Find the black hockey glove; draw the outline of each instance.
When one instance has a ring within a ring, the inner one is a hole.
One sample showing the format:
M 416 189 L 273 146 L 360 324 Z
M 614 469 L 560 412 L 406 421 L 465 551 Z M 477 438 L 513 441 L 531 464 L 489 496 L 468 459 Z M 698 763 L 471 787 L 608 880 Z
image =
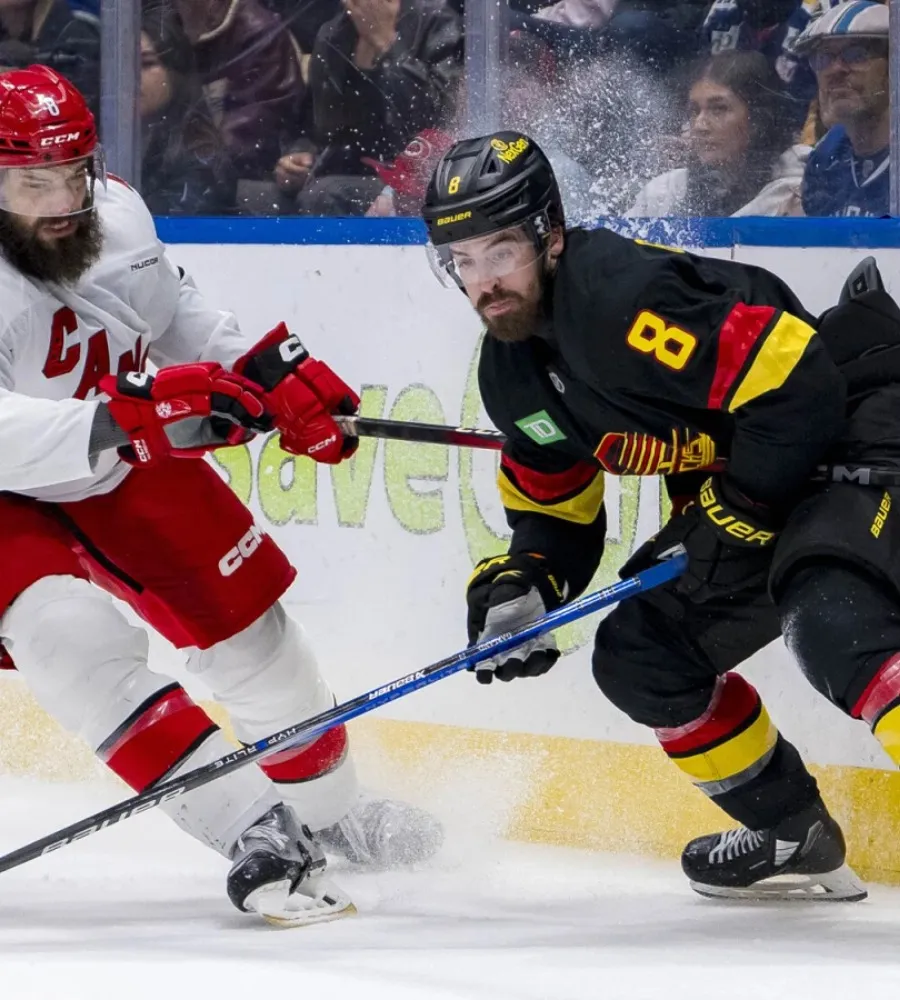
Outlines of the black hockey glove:
M 620 577 L 627 578 L 655 563 L 676 544 L 682 544 L 688 554 L 688 567 L 680 578 L 654 592 L 662 606 L 666 603 L 665 590 L 673 591 L 695 604 L 729 596 L 766 581 L 778 530 L 771 508 L 755 504 L 729 484 L 724 476 L 713 475 L 704 482 L 696 499 L 664 526 L 657 535 L 639 548 L 621 568 Z
M 518 553 L 483 559 L 476 566 L 467 588 L 469 643 L 473 644 L 527 624 L 565 603 L 565 592 L 550 571 L 543 556 L 529 553 Z M 546 673 L 560 656 L 553 634 L 547 633 L 479 664 L 474 668 L 478 682 L 488 684 L 495 678 L 506 682 L 518 677 L 537 676 Z

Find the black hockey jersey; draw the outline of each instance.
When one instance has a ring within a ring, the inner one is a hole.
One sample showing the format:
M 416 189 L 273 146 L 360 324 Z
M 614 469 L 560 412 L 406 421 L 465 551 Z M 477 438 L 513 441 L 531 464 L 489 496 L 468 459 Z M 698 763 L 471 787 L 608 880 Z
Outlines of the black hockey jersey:
M 479 364 L 480 391 L 490 418 L 508 437 L 501 459 L 499 489 L 513 533 L 511 551 L 540 551 L 575 594 L 587 585 L 602 555 L 604 520 L 602 513 L 603 474 L 665 475 L 671 482 L 725 464 L 732 482 L 751 500 L 778 508 L 792 502 L 841 431 L 845 408 L 845 381 L 816 335 L 813 320 L 787 285 L 765 269 L 645 244 L 604 230 L 570 230 L 554 279 L 542 334 L 514 344 L 485 336 Z

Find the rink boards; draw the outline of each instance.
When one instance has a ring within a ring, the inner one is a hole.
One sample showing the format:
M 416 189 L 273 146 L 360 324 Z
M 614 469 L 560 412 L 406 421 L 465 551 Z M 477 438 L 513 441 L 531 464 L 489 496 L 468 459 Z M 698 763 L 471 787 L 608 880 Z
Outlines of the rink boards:
M 365 439 L 353 461 L 330 470 L 284 455 L 272 439 L 222 454 L 220 470 L 298 567 L 298 579 L 288 596 L 288 608 L 309 630 L 339 701 L 459 650 L 465 643 L 465 583 L 474 560 L 505 548 L 506 530 L 494 485 L 496 455 Z M 354 727 L 364 776 L 381 787 L 431 799 L 487 775 L 505 802 L 505 828 L 513 838 L 674 856 L 688 836 L 719 826 L 719 814 L 667 762 L 650 737 L 602 699 L 590 677 L 590 646 L 595 620 L 568 627 L 560 637 L 568 656 L 544 679 L 483 688 L 463 674 L 385 708 Z M 436 283 L 420 246 L 202 245 L 170 246 L 172 260 L 189 271 L 212 302 L 235 311 L 249 334 L 258 336 L 281 320 L 362 392 L 364 415 L 485 426 L 475 376 L 480 327 L 462 295 Z M 869 874 L 900 881 L 900 781 L 870 734 L 814 694 L 778 642 L 752 660 L 745 672 L 760 687 L 773 719 L 816 768 L 829 801 L 848 833 L 852 860 Z M 0 771 L 59 779 L 82 778 L 96 773 L 90 754 L 51 725 L 12 675 L 0 678 Z M 735 247 L 708 251 L 765 266 L 786 277 L 814 313 L 832 304 L 846 273 L 869 251 L 855 248 Z M 664 509 L 656 479 L 607 479 L 610 540 L 596 583 L 609 582 L 628 553 L 658 526 Z M 873 251 L 892 290 L 900 293 L 900 250 Z M 153 666 L 182 676 L 179 655 L 155 642 Z

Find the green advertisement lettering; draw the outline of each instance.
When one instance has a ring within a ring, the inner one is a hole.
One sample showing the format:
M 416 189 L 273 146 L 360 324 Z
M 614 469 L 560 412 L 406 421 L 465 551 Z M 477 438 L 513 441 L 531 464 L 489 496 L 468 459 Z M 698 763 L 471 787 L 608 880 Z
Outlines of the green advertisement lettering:
M 356 452 L 352 458 L 330 468 L 332 487 L 339 524 L 343 527 L 358 528 L 364 526 L 373 477 L 378 439 L 362 437 Z M 383 417 L 388 391 L 386 386 L 364 386 L 361 393 L 360 416 L 375 418 Z
M 318 476 L 329 476 L 338 526 L 361 529 L 366 523 L 380 448 L 382 446 L 384 489 L 391 517 L 403 531 L 417 535 L 435 534 L 447 528 L 448 486 L 452 467 L 458 469 L 460 515 L 469 567 L 483 557 L 506 551 L 509 535 L 496 486 L 498 452 L 362 437 L 354 457 L 335 466 L 323 467 L 308 459 L 283 453 L 276 433 L 256 445 L 217 451 L 214 457 L 238 497 L 247 504 L 256 496 L 263 520 L 274 526 L 322 524 Z M 617 580 L 617 571 L 634 548 L 640 501 L 639 477 L 607 478 L 606 504 L 609 530 L 603 557 L 590 588 L 595 589 Z M 360 416 L 395 420 L 438 424 L 451 423 L 435 390 L 419 382 L 403 387 L 388 410 L 388 386 L 364 385 L 361 395 Z M 477 372 L 479 344 L 468 368 L 459 416 L 460 426 L 486 426 L 478 388 Z M 538 411 L 520 422 L 524 432 L 544 446 L 564 438 L 546 411 Z M 560 629 L 557 635 L 562 650 L 570 652 L 590 642 L 598 622 L 594 616 Z M 664 494 L 653 514 L 654 527 L 666 518 L 670 504 Z
M 449 450 L 446 446 L 386 440 L 384 452 L 385 485 L 391 512 L 405 530 L 419 535 L 441 531 L 445 523 L 443 488 L 439 486 L 429 489 L 410 485 L 415 482 L 445 483 L 448 478 L 450 465 Z M 445 423 L 445 416 L 437 395 L 428 386 L 416 384 L 408 387 L 401 392 L 390 411 L 390 419 L 397 420 L 441 424 Z

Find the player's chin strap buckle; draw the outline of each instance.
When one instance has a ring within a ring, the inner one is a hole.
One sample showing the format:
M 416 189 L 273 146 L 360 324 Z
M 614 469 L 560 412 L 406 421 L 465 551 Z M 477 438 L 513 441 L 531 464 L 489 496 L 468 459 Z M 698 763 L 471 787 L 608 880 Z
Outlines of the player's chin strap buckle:
M 856 465 L 822 465 L 817 467 L 816 474 L 812 477 L 812 482 L 841 483 L 852 483 L 863 486 L 886 487 L 900 487 L 900 470 L 882 469 Z

